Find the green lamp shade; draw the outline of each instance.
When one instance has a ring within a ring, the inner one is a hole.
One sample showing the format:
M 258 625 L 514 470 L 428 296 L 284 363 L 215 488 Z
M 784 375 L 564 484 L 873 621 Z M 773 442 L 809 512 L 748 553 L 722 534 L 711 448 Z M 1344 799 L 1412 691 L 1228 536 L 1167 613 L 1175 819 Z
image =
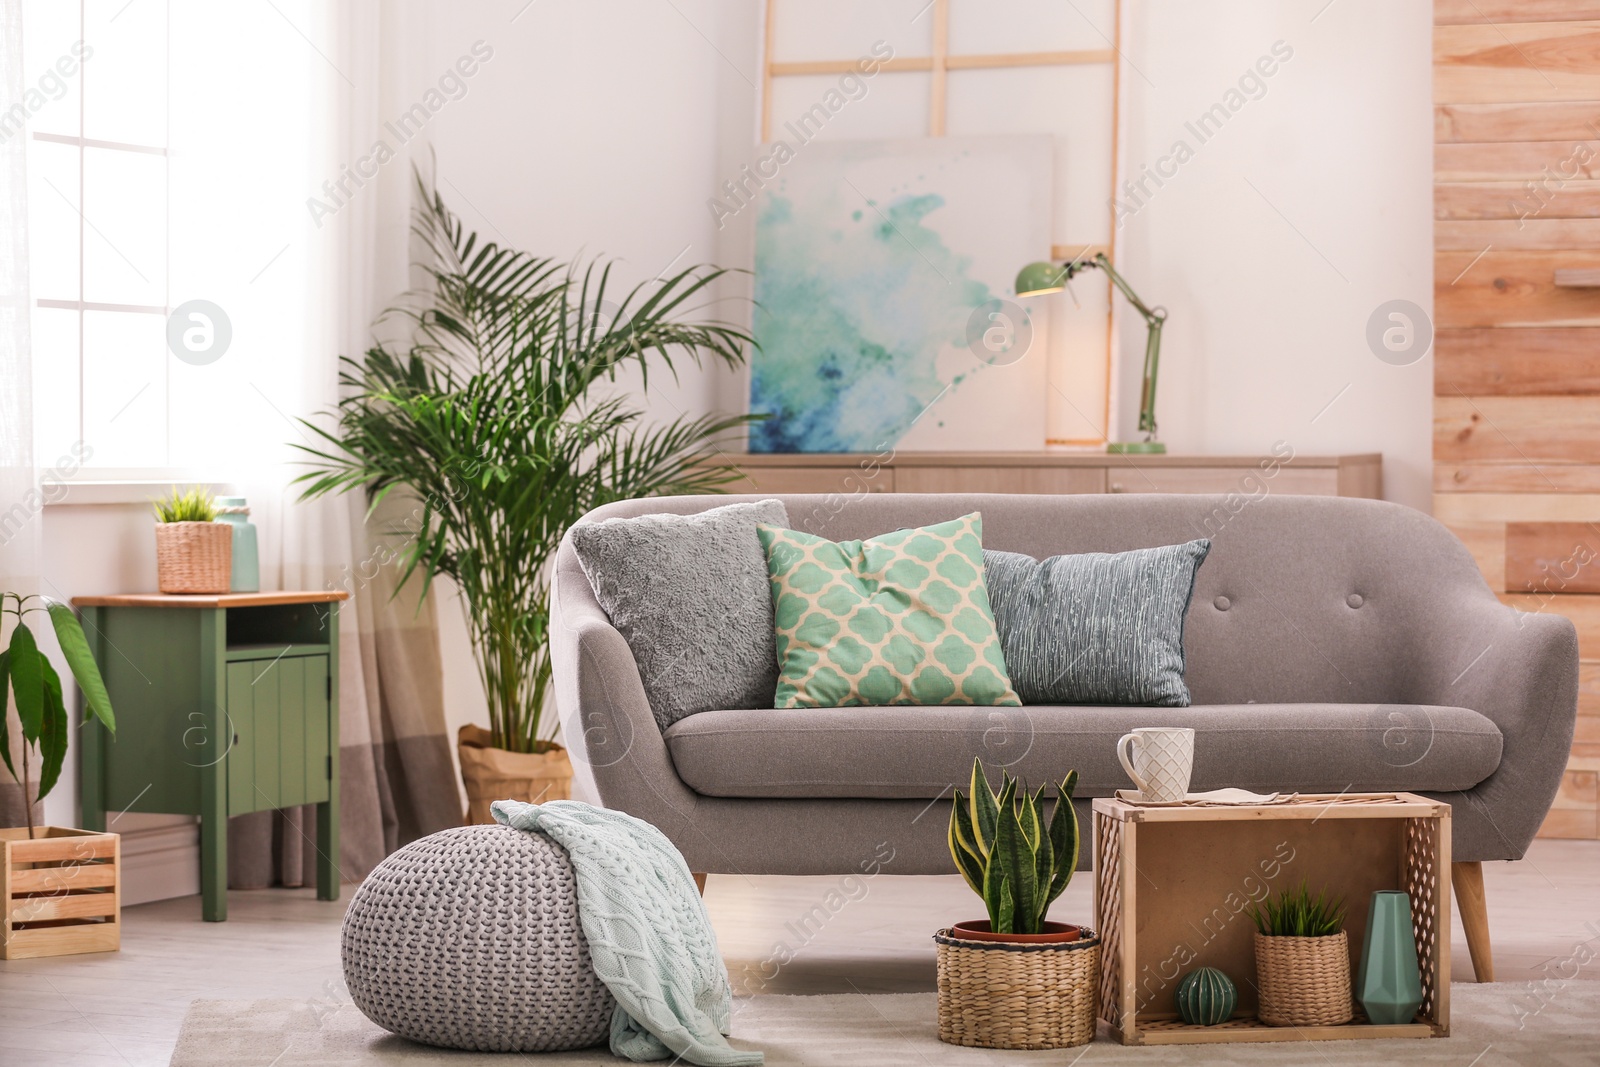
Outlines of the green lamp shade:
M 1176 991 L 1177 1008 L 1181 1019 L 1189 1025 L 1212 1026 L 1227 1021 L 1236 1007 L 1237 991 L 1232 981 L 1223 973 L 1215 968 L 1202 967 L 1188 973 L 1180 983 Z
M 1025 297 L 1060 292 L 1065 288 L 1064 276 L 1065 272 L 1063 268 L 1048 262 L 1040 261 L 1026 265 L 1017 276 L 1014 288 L 1018 297 Z

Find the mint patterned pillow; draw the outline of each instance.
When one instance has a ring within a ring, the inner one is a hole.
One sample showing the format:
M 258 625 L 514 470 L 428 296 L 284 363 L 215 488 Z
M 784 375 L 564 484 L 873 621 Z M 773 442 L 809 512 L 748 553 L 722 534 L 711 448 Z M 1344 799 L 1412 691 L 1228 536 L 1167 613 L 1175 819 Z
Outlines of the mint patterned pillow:
M 1009 678 L 986 588 L 981 533 L 981 514 L 974 513 L 952 521 L 861 540 L 836 543 L 811 534 L 762 524 L 756 528 L 767 559 L 773 601 L 776 651 L 780 674 L 775 697 L 776 708 L 911 705 L 1020 705 Z

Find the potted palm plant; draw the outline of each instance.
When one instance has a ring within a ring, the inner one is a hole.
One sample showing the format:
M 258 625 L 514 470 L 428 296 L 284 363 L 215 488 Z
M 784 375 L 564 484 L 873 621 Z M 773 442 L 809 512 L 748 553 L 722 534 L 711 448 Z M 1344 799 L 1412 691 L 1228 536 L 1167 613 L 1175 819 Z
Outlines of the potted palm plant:
M 1325 890 L 1312 897 L 1304 879 L 1298 888 L 1287 888 L 1248 911 L 1256 926 L 1254 946 L 1258 975 L 1259 1021 L 1272 1026 L 1339 1025 L 1353 1018 L 1349 949 L 1344 924 L 1345 908 L 1342 898 L 1327 898 Z
M 983 901 L 989 918 L 958 923 L 937 935 L 939 1038 L 952 1044 L 1009 1049 L 1065 1048 L 1091 1041 L 1096 1027 L 1100 940 L 1091 930 L 1046 919 L 1048 909 L 1069 884 L 1079 859 L 1079 827 L 1071 799 L 1079 776 L 1072 770 L 1060 784 L 1052 815 L 1045 820 L 1044 786 L 1031 794 L 1004 770 L 998 793 L 991 788 L 980 763 L 975 759 L 968 794 L 956 789 L 948 833 L 949 848 L 960 874 Z
M 543 716 L 549 685 L 549 564 L 567 528 L 589 510 L 609 502 L 648 495 L 713 491 L 737 476 L 731 467 L 707 462 L 713 442 L 747 423 L 750 417 L 687 416 L 645 426 L 643 410 L 623 395 L 596 395 L 625 368 L 673 370 L 677 360 L 742 365 L 750 335 L 733 324 L 696 318 L 723 270 L 697 266 L 617 293 L 610 264 L 567 265 L 479 240 L 419 178 L 414 230 L 427 252 L 420 267 L 429 285 L 386 314 L 402 317 L 409 339 L 402 345 L 378 344 L 358 360 L 346 358 L 334 428 L 306 423 L 322 440 L 301 448 L 312 456 L 301 499 L 360 488 L 373 507 L 395 489 L 416 497 L 420 511 L 401 550 L 402 580 L 420 570 L 424 596 L 436 577 L 450 578 L 463 596 L 490 727 L 464 727 L 458 740 L 472 821 L 491 822 L 487 804 L 494 799 L 550 800 L 570 795 L 571 763 Z
M 6 919 L 0 923 L 0 960 L 117 949 L 120 943 L 119 900 L 120 869 L 118 835 L 34 824 L 33 804 L 50 793 L 60 776 L 71 732 L 61 681 L 28 625 L 27 617 L 40 611 L 48 615 L 71 673 L 83 692 L 85 709 L 114 733 L 115 723 L 108 694 L 76 615 L 67 604 L 49 598 L 0 592 L 0 618 L 15 616 L 15 625 L 0 658 L 0 760 L 22 788 L 26 827 L 0 829 L 0 906 Z M 11 752 L 10 713 L 13 695 L 21 740 L 20 752 Z

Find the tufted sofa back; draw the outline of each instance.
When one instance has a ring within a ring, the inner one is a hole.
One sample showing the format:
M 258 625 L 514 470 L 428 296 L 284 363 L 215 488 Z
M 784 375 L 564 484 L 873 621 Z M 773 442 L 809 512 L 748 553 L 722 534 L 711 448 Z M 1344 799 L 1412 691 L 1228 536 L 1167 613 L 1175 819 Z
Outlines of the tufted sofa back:
M 1110 495 L 863 494 L 854 496 L 782 495 L 793 527 L 837 540 L 860 538 L 982 512 L 985 547 L 1044 557 L 1064 553 L 1117 552 L 1209 537 L 1213 549 L 1199 573 L 1185 632 L 1188 682 L 1196 705 L 1264 702 L 1412 703 L 1422 688 L 1411 666 L 1456 599 L 1492 597 L 1468 551 L 1446 528 L 1420 511 L 1381 501 L 1310 496 Z M 623 501 L 590 513 L 594 520 L 652 513 L 691 513 L 757 496 L 696 496 Z M 589 594 L 570 548 L 564 547 L 556 567 L 562 596 Z

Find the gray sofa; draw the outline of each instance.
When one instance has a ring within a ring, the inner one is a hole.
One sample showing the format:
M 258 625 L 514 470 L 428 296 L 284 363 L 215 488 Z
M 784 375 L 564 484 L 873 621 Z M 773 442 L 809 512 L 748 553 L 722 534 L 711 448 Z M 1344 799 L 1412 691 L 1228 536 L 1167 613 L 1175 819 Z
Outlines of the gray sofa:
M 554 579 L 552 644 L 558 709 L 577 759 L 590 767 L 604 803 L 654 823 L 679 847 L 695 872 L 758 874 L 851 873 L 892 848 L 894 874 L 952 873 L 945 837 L 951 787 L 965 782 L 975 756 L 1038 783 L 1078 768 L 1080 816 L 1088 820 L 1087 801 L 1129 786 L 1114 755 L 1114 741 L 1135 725 L 1182 725 L 1197 730 L 1193 789 L 1224 787 L 1311 792 L 1410 790 L 1452 803 L 1457 887 L 1470 933 L 1474 895 L 1481 905 L 1481 861 L 1520 859 L 1541 824 L 1562 777 L 1575 725 L 1578 657 L 1575 628 L 1560 615 L 1520 613 L 1499 603 L 1461 543 L 1443 526 L 1416 510 L 1367 499 L 1281 496 L 1248 503 L 1212 496 L 887 495 L 783 497 L 794 527 L 836 539 L 857 538 L 981 511 L 985 546 L 1035 555 L 1126 550 L 1210 537 L 1214 547 L 1199 573 L 1185 632 L 1187 678 L 1195 704 L 1187 708 L 1118 707 L 731 709 L 689 716 L 663 733 L 656 726 L 626 642 L 608 623 L 569 544 L 559 549 Z M 692 512 L 751 497 L 682 497 L 627 501 L 598 509 L 589 518 Z M 1487 926 L 1472 953 L 1487 981 Z

